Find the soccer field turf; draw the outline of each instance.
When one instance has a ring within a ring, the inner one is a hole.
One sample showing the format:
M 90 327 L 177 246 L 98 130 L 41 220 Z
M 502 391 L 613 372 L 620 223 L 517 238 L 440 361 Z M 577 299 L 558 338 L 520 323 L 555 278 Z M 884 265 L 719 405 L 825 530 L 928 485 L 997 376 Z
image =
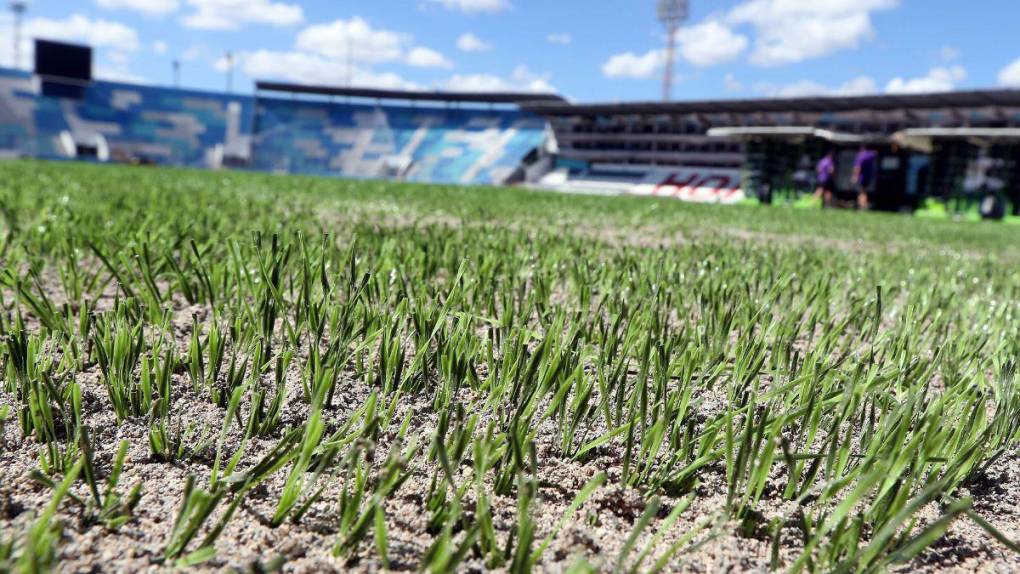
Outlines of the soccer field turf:
M 722 571 L 1018 570 L 1020 564 L 1020 379 L 1020 227 L 832 211 L 693 205 L 654 199 L 567 196 L 508 189 L 436 187 L 247 174 L 20 162 L 0 163 L 2 223 L 0 445 L 0 570 L 136 571 L 186 565 L 209 569 L 328 571 L 369 570 Z

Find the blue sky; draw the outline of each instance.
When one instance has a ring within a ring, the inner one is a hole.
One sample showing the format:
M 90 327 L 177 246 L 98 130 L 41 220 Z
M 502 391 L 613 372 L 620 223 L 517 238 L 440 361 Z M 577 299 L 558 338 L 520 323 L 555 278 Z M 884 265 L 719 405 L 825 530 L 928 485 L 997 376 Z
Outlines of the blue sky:
M 654 100 L 660 98 L 665 33 L 656 20 L 654 0 L 31 0 L 25 23 L 26 35 L 86 42 L 97 47 L 96 68 L 99 77 L 164 85 L 172 83 L 172 61 L 180 59 L 183 87 L 224 90 L 227 50 L 234 54 L 235 92 L 251 91 L 254 78 L 421 89 L 557 91 L 576 101 Z M 1013 0 L 950 1 L 927 0 L 692 0 L 691 17 L 678 33 L 675 99 L 926 91 L 1003 86 L 1020 87 L 1020 43 L 1009 23 L 1020 22 L 1020 2 Z M 11 66 L 14 42 L 10 15 L 0 18 L 0 63 Z M 25 40 L 21 65 L 28 65 L 30 48 Z

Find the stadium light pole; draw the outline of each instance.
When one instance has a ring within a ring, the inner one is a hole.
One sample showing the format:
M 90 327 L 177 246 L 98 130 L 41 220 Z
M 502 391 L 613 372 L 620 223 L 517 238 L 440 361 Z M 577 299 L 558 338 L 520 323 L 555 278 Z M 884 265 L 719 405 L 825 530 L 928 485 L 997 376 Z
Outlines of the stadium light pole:
M 233 68 L 234 64 L 234 60 L 232 52 L 227 51 L 225 55 L 226 73 L 226 93 L 228 94 L 232 93 Z
M 353 40 L 350 34 L 348 34 L 346 40 L 347 45 L 346 54 L 346 87 L 350 88 L 352 81 Z
M 173 77 L 174 86 L 176 89 L 180 89 L 180 72 L 181 64 L 179 59 L 174 59 L 172 63 Z
M 13 24 L 14 28 L 13 41 L 13 68 L 17 69 L 20 64 L 20 55 L 21 33 L 23 16 L 28 8 L 28 4 L 27 0 L 10 0 L 9 7 L 13 15 Z
M 663 87 L 663 101 L 669 101 L 672 96 L 673 72 L 675 61 L 676 40 L 675 36 L 680 24 L 688 18 L 689 10 L 689 0 L 658 0 L 658 8 L 657 13 L 659 21 L 664 24 L 667 34 L 667 41 Z

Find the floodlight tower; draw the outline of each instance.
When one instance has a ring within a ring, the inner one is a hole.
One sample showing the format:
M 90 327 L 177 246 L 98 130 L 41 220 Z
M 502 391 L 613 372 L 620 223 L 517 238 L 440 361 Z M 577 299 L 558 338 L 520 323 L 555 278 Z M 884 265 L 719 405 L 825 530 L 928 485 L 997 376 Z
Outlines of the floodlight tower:
M 9 8 L 12 13 L 13 17 L 14 32 L 13 37 L 13 68 L 17 69 L 20 64 L 20 55 L 21 33 L 23 15 L 28 10 L 28 4 L 27 0 L 11 0 L 9 3 Z
M 234 57 L 231 51 L 227 51 L 225 55 L 226 77 L 226 93 L 230 94 L 232 91 L 234 62 Z
M 663 85 L 663 101 L 669 101 L 672 95 L 673 71 L 675 60 L 676 40 L 675 36 L 680 24 L 688 18 L 689 12 L 689 0 L 658 0 L 658 8 L 657 13 L 659 21 L 665 26 L 667 34 L 666 58 Z

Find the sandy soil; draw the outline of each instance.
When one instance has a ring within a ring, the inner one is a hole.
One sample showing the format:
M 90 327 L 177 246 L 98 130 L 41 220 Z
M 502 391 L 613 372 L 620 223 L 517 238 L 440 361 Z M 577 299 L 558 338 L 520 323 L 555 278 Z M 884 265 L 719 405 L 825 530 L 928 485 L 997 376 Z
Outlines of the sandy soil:
M 130 443 L 120 491 L 142 484 L 142 499 L 132 520 L 116 530 L 82 522 L 77 507 L 65 499 L 57 516 L 63 527 L 60 570 L 68 572 L 152 572 L 170 569 L 161 560 L 187 475 L 208 476 L 214 458 L 211 450 L 200 452 L 187 461 L 170 464 L 154 460 L 149 453 L 147 417 L 135 417 L 117 425 L 96 367 L 78 377 L 84 391 L 85 424 L 91 431 L 101 474 L 108 472 L 121 440 Z M 647 503 L 641 492 L 619 487 L 623 453 L 603 448 L 589 462 L 576 462 L 559 454 L 559 433 L 552 422 L 536 428 L 541 489 L 533 513 L 539 542 L 563 514 L 577 491 L 600 471 L 610 478 L 561 532 L 537 567 L 539 571 L 563 572 L 581 556 L 599 571 L 613 571 L 617 555 Z M 349 561 L 334 557 L 339 487 L 334 484 L 299 523 L 272 528 L 269 523 L 287 475 L 286 468 L 251 492 L 217 541 L 218 554 L 198 569 L 254 571 L 280 555 L 288 572 L 380 571 L 370 537 Z M 39 444 L 21 438 L 16 420 L 10 420 L 4 429 L 0 451 L 0 540 L 27 527 L 51 498 L 51 491 L 28 478 L 38 466 Z M 704 529 L 695 539 L 702 543 L 694 552 L 682 553 L 667 564 L 667 571 L 716 572 L 767 571 L 771 560 L 771 536 L 760 528 L 746 534 L 732 521 Z M 1011 552 L 967 520 L 959 520 L 945 537 L 901 570 L 932 572 L 1020 572 L 1020 555 Z M 422 507 L 433 470 L 421 461 L 408 481 L 389 499 L 385 511 L 389 534 L 389 551 L 392 570 L 415 570 L 433 539 Z M 1012 540 L 1020 540 L 1020 453 L 1012 452 L 998 461 L 984 477 L 959 494 L 974 498 L 975 508 Z M 721 511 L 727 502 L 721 467 L 706 468 L 690 505 L 643 565 L 646 569 L 666 547 Z M 185 373 L 174 374 L 175 394 L 173 413 L 182 425 L 196 424 L 206 436 L 215 437 L 224 412 L 193 391 Z M 363 383 L 348 379 L 340 384 L 333 408 L 326 412 L 327 434 L 338 427 L 370 396 Z M 398 420 L 411 413 L 412 427 L 426 444 L 438 421 L 430 403 L 422 398 L 404 397 L 396 410 Z M 292 365 L 283 417 L 284 426 L 300 424 L 309 408 L 302 400 L 296 367 Z M 504 541 L 516 524 L 516 499 L 497 497 L 494 501 L 495 527 Z M 781 499 L 778 487 L 766 489 L 762 523 L 796 514 L 794 504 Z M 801 550 L 800 533 L 792 519 L 782 529 L 780 562 L 787 567 Z M 186 349 L 193 314 L 203 314 L 205 310 L 178 303 L 175 326 L 179 351 Z M 251 465 L 274 445 L 277 437 L 251 440 L 240 467 Z M 679 500 L 663 496 L 659 515 L 635 546 L 640 551 Z M 241 432 L 235 425 L 227 438 L 225 451 L 229 457 L 241 443 Z M 487 571 L 479 557 L 469 556 L 464 571 Z M 704 397 L 703 410 L 722 408 L 717 397 Z M 395 437 L 383 435 L 376 451 L 387 452 Z M 88 489 L 79 482 L 72 491 L 87 499 Z M 924 519 L 936 519 L 938 508 L 925 508 Z M 13 404 L 13 397 L 0 393 L 1 404 Z M 472 404 L 466 390 L 461 402 Z

